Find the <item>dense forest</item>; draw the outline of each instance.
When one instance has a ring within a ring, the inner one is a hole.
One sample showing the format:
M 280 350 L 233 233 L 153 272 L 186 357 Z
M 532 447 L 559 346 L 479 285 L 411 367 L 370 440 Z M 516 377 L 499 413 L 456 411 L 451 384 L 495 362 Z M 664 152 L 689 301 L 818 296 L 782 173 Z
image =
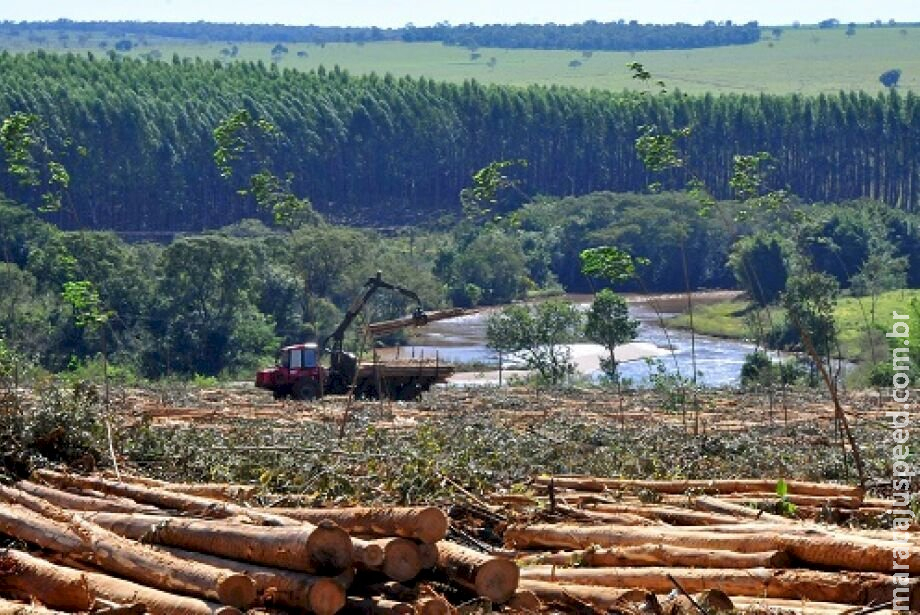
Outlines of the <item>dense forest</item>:
M 872 198 L 911 212 L 920 200 L 917 149 L 920 145 L 920 101 L 914 93 L 842 93 L 830 96 L 687 96 L 677 93 L 646 95 L 556 88 L 484 86 L 474 82 L 452 85 L 420 79 L 373 76 L 355 77 L 336 69 L 304 73 L 258 64 L 175 60 L 166 62 L 53 55 L 39 52 L 26 55 L 0 54 L 0 118 L 16 111 L 33 112 L 45 120 L 44 137 L 73 177 L 64 208 L 52 221 L 66 228 L 109 228 L 121 231 L 170 232 L 217 228 L 258 214 L 255 204 L 237 195 L 238 185 L 221 177 L 213 159 L 215 127 L 232 111 L 243 107 L 278 126 L 281 136 L 265 150 L 278 177 L 293 172 L 292 189 L 329 218 L 379 226 L 426 221 L 459 210 L 457 194 L 468 183 L 471 172 L 495 160 L 525 158 L 529 164 L 515 172 L 521 181 L 519 202 L 540 194 L 569 195 L 599 191 L 642 191 L 652 180 L 635 152 L 635 140 L 642 125 L 692 129 L 692 137 L 682 144 L 687 167 L 660 178 L 665 188 L 684 186 L 690 173 L 706 182 L 720 199 L 731 196 L 728 185 L 732 157 L 737 153 L 774 152 L 771 183 L 809 202 Z M 20 202 L 35 199 L 8 174 L 1 174 L 0 190 Z
M 450 303 L 461 306 L 499 304 L 519 299 L 532 290 L 593 291 L 602 282 L 584 277 L 579 256 L 583 249 L 613 244 L 649 262 L 623 290 L 680 292 L 688 288 L 727 288 L 742 283 L 750 269 L 739 269 L 738 253 L 746 251 L 762 283 L 781 290 L 793 272 L 789 225 L 769 212 L 731 228 L 716 216 L 701 216 L 699 202 L 687 193 L 637 194 L 598 193 L 559 199 L 540 198 L 522 205 L 510 216 L 463 217 L 441 231 L 410 227 L 395 234 L 339 226 L 317 219 L 292 231 L 271 228 L 250 219 L 208 233 L 179 237 L 170 242 L 130 242 L 109 231 L 61 231 L 25 205 L 0 201 L 0 344 L 51 370 L 79 369 L 103 352 L 126 373 L 148 376 L 242 373 L 269 359 L 281 343 L 314 339 L 332 331 L 366 279 L 380 269 L 388 280 L 416 290 L 428 310 Z M 856 289 L 858 278 L 880 275 L 872 254 L 889 254 L 889 287 L 920 286 L 920 217 L 871 201 L 837 205 L 800 205 L 809 215 L 804 237 L 816 267 L 834 278 L 839 287 Z M 370 319 L 379 320 L 406 314 L 411 307 L 401 295 L 382 293 L 372 302 Z M 739 204 L 726 201 L 718 206 L 728 216 L 738 212 Z M 99 321 L 80 318 L 87 305 L 98 312 Z M 76 302 L 70 296 L 72 289 L 88 289 Z M 892 262 L 902 263 L 896 276 Z
M 426 27 L 415 27 L 411 23 L 401 28 L 300 26 L 211 23 L 125 22 L 76 22 L 69 19 L 45 22 L 0 22 L 0 34 L 19 36 L 25 33 L 35 36 L 42 32 L 72 34 L 76 37 L 94 35 L 120 38 L 131 37 L 162 37 L 214 42 L 313 43 L 313 44 L 391 41 L 417 42 L 421 41 L 477 47 L 601 50 L 627 50 L 684 49 L 746 44 L 760 41 L 761 31 L 756 22 L 739 25 L 709 22 L 701 26 L 685 24 L 662 25 L 620 21 L 605 23 L 594 21 L 571 25 L 541 24 L 452 25 L 444 23 Z
M 709 22 L 701 26 L 685 24 L 657 25 L 642 25 L 635 21 L 605 23 L 590 21 L 581 24 L 567 25 L 546 24 L 542 25 L 517 24 L 513 25 L 438 25 L 430 27 L 406 28 L 401 36 L 404 41 L 430 41 L 469 47 L 522 48 L 631 51 L 663 49 L 681 49 L 750 44 L 761 40 L 761 30 L 756 21 L 734 26 L 730 21 L 720 24 Z

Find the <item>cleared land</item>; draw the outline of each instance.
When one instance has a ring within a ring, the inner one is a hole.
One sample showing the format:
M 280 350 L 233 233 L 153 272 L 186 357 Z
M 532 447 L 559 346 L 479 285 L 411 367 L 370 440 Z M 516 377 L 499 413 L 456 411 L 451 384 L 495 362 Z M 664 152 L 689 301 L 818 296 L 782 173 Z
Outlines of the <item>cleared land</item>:
M 920 90 L 920 27 L 875 27 L 859 26 L 854 36 L 846 36 L 845 29 L 785 28 L 777 40 L 766 29 L 763 40 L 752 45 L 690 50 L 639 52 L 594 52 L 590 54 L 565 50 L 514 50 L 479 48 L 475 60 L 468 49 L 432 43 L 325 44 L 288 44 L 278 67 L 306 70 L 337 65 L 351 72 L 422 76 L 441 81 L 456 82 L 473 79 L 486 83 L 517 85 L 539 84 L 618 90 L 637 87 L 625 65 L 636 60 L 669 85 L 690 93 L 829 93 L 845 90 L 883 91 L 878 75 L 892 68 L 902 69 L 901 90 Z M 61 38 L 51 32 L 36 36 L 0 37 L 0 48 L 18 52 L 40 48 L 58 51 L 106 53 L 120 39 L 113 37 Z M 127 55 L 140 56 L 156 51 L 162 59 L 169 60 L 175 52 L 182 57 L 227 60 L 221 51 L 232 47 L 233 43 L 203 43 L 128 36 L 139 45 Z M 274 44 L 238 44 L 238 59 L 271 63 Z

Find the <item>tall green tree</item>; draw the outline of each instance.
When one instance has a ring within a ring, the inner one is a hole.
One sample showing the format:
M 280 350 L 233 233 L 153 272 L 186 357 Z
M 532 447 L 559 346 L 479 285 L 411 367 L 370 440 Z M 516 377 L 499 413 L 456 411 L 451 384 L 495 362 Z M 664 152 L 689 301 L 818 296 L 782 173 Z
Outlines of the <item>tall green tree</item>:
M 171 371 L 208 375 L 254 367 L 256 362 L 276 352 L 278 343 L 271 320 L 256 310 L 257 292 L 261 282 L 256 276 L 256 261 L 252 250 L 241 240 L 213 235 L 179 239 L 165 250 L 161 258 L 157 294 L 159 301 L 153 312 L 155 343 L 148 353 L 147 370 L 155 374 Z
M 563 382 L 576 371 L 568 344 L 575 341 L 580 333 L 583 317 L 578 308 L 570 303 L 558 300 L 551 300 L 534 305 L 511 305 L 489 317 L 487 328 L 487 342 L 489 347 L 503 353 L 520 353 L 530 369 L 536 370 L 542 381 L 555 386 Z
M 629 317 L 628 306 L 624 299 L 609 289 L 602 289 L 596 296 L 587 315 L 584 334 L 590 340 L 602 346 L 607 350 L 608 356 L 601 360 L 601 366 L 605 374 L 615 383 L 622 416 L 623 406 L 623 399 L 620 375 L 615 351 L 617 347 L 632 341 L 636 338 L 640 322 Z

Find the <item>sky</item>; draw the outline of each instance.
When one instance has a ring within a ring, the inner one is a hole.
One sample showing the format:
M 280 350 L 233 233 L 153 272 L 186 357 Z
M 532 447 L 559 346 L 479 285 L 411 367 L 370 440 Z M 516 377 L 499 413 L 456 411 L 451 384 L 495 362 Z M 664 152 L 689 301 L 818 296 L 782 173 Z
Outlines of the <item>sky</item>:
M 637 20 L 643 23 L 701 23 L 707 20 L 721 21 L 729 19 L 739 23 L 756 20 L 763 25 L 785 25 L 793 22 L 810 23 L 833 17 L 845 22 L 863 22 L 876 20 L 920 21 L 920 3 L 916 0 L 679 0 L 324 0 L 41 0 L 32 3 L 19 0 L 0 0 L 0 20 L 52 20 L 63 18 L 76 20 L 207 21 L 249 23 L 269 23 L 398 27 L 410 22 L 421 26 L 443 21 L 453 23 L 571 23 L 594 19 L 600 21 Z

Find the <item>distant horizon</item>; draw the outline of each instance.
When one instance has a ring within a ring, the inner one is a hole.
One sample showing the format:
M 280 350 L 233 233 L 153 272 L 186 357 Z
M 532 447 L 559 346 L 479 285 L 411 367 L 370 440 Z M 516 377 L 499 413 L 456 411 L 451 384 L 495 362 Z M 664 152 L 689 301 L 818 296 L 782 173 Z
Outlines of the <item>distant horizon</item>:
M 385 30 L 397 30 L 405 28 L 410 25 L 414 27 L 431 27 L 443 24 L 453 27 L 470 25 L 477 26 L 501 25 L 505 26 L 520 25 L 536 26 L 549 25 L 567 26 L 584 24 L 589 21 L 596 21 L 600 23 L 616 23 L 619 19 L 607 20 L 593 19 L 571 22 L 533 22 L 527 21 L 505 22 L 452 22 L 445 20 L 429 23 L 420 23 L 408 22 L 402 25 L 386 26 L 359 23 L 341 24 L 263 22 L 241 21 L 226 21 L 207 19 L 185 20 L 155 19 L 74 19 L 66 17 L 60 17 L 52 19 L 2 20 L 0 23 L 10 23 L 18 25 L 37 24 L 53 24 L 59 22 L 79 23 L 83 24 L 94 23 L 135 23 L 139 24 L 150 23 L 200 23 L 216 25 L 255 26 L 271 26 L 301 28 L 308 27 L 331 28 L 371 28 L 375 27 Z M 822 20 L 811 22 L 795 20 L 785 23 L 769 23 L 756 20 L 737 21 L 729 20 L 737 27 L 754 21 L 762 28 L 779 27 L 817 27 Z M 706 22 L 695 23 L 684 21 L 648 21 L 636 20 L 641 25 L 657 25 L 664 26 L 681 24 L 695 26 L 703 26 Z M 898 25 L 920 25 L 920 17 L 909 20 L 895 20 Z M 840 19 L 841 26 L 851 22 L 860 25 L 869 25 L 879 20 L 857 21 Z M 727 20 L 706 20 L 721 24 Z M 888 20 L 881 19 L 882 24 L 888 26 Z M 632 20 L 621 20 L 627 22 Z
M 642 3 L 620 0 L 580 0 L 563 4 L 555 0 L 506 0 L 499 4 L 491 0 L 443 0 L 432 3 L 421 3 L 416 0 L 341 0 L 331 3 L 314 0 L 275 0 L 270 3 L 253 3 L 249 0 L 224 0 L 220 4 L 202 0 L 100 0 L 91 1 L 49 0 L 39 3 L 25 3 L 0 0 L 0 13 L 7 22 L 52 22 L 63 18 L 77 22 L 200 22 L 247 25 L 399 28 L 411 23 L 417 26 L 428 26 L 443 22 L 453 24 L 571 24 L 594 20 L 599 22 L 636 21 L 645 24 L 697 24 L 730 20 L 739 24 L 755 21 L 766 27 L 792 26 L 795 22 L 812 25 L 831 17 L 843 22 L 869 23 L 876 21 L 920 22 L 920 5 L 906 0 L 878 0 L 871 3 L 833 0 L 813 0 L 805 4 L 799 0 L 774 0 L 770 2 L 741 4 L 726 0 L 652 0 Z

